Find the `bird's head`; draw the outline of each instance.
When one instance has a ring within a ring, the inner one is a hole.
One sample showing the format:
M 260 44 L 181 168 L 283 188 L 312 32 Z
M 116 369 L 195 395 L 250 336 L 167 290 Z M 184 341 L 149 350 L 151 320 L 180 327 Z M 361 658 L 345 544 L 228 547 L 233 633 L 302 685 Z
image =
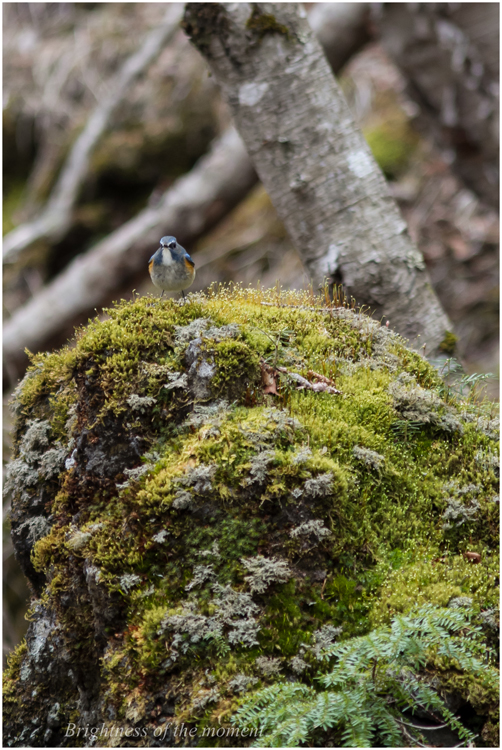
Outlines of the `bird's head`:
M 175 251 L 180 248 L 175 237 L 171 236 L 166 236 L 161 238 L 159 247 L 152 257 L 150 258 L 149 265 L 149 269 L 151 274 L 152 264 L 166 266 L 171 265 L 175 257 Z
M 177 241 L 175 237 L 171 236 L 165 236 L 161 238 L 160 243 L 160 247 L 162 248 L 166 248 L 170 250 L 175 250 L 177 247 Z

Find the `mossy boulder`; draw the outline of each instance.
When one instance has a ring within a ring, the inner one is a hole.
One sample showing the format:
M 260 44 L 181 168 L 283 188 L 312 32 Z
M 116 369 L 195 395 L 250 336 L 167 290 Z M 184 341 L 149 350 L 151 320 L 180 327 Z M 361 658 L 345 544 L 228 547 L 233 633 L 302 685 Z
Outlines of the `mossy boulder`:
M 493 626 L 497 605 L 498 527 L 496 423 L 488 408 L 453 397 L 431 365 L 391 331 L 352 309 L 326 307 L 308 295 L 236 289 L 191 296 L 187 302 L 146 298 L 120 303 L 76 334 L 74 344 L 56 353 L 37 355 L 14 397 L 16 453 L 5 484 L 12 497 L 12 531 L 18 558 L 34 590 L 27 639 L 12 656 L 4 681 L 4 743 L 13 746 L 97 746 L 250 745 L 252 738 L 223 733 L 243 696 L 279 680 L 301 679 L 310 684 L 322 666 L 322 645 L 366 633 L 419 603 L 445 605 L 462 597 Z M 454 664 L 430 665 L 430 676 L 458 694 L 494 737 L 497 698 L 465 682 Z

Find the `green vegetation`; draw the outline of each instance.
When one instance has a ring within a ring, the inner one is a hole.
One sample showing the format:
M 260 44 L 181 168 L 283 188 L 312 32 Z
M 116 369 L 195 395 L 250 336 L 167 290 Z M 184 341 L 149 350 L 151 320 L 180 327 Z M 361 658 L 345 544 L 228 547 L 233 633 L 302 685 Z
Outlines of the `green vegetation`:
M 288 40 L 290 37 L 290 32 L 287 26 L 278 23 L 275 17 L 271 14 L 262 13 L 259 8 L 259 6 L 255 4 L 251 15 L 246 23 L 246 28 L 258 36 L 260 42 L 266 34 L 278 34 L 283 36 Z
M 464 741 L 472 746 L 475 736 L 463 726 L 430 685 L 415 676 L 434 660 L 451 665 L 484 691 L 485 699 L 495 712 L 498 702 L 498 673 L 489 662 L 492 656 L 483 643 L 480 626 L 473 627 L 467 611 L 459 609 L 440 609 L 429 605 L 407 616 L 394 616 L 390 628 L 381 628 L 361 637 L 325 649 L 325 658 L 335 659 L 335 668 L 319 677 L 320 684 L 326 689 L 321 691 L 301 683 L 276 684 L 256 693 L 238 711 L 234 721 L 242 727 L 252 727 L 261 731 L 255 746 L 296 747 L 329 738 L 328 746 L 357 747 L 419 745 L 427 742 L 423 732 L 432 727 L 413 723 L 413 714 L 419 708 L 437 721 L 439 716 Z
M 453 332 L 447 331 L 443 340 L 439 348 L 447 354 L 453 354 L 455 350 L 458 338 Z
M 173 705 L 170 721 L 199 728 L 227 726 L 243 699 L 271 686 L 295 682 L 295 695 L 312 697 L 314 676 L 331 674 L 326 648 L 362 648 L 362 639 L 376 628 L 382 639 L 390 622 L 404 622 L 415 605 L 446 608 L 458 597 L 467 599 L 476 617 L 497 617 L 498 528 L 496 419 L 491 406 L 445 385 L 437 370 L 393 333 L 355 310 L 323 306 L 309 294 L 232 288 L 189 296 L 187 303 L 146 297 L 114 305 L 105 321 L 94 320 L 77 332 L 74 345 L 52 354 L 38 355 L 15 395 L 16 453 L 6 481 L 13 500 L 13 527 L 29 520 L 31 551 L 23 563 L 37 589 L 32 618 L 56 623 L 64 638 L 64 650 L 48 624 L 35 652 L 31 640 L 6 671 L 6 735 L 14 737 L 31 715 L 46 716 L 58 701 L 61 723 L 79 720 L 79 691 L 89 674 L 99 686 L 95 707 L 108 729 L 128 725 L 153 731 L 160 726 L 164 704 Z M 409 666 L 415 682 L 430 698 L 431 680 L 444 680 L 480 717 L 479 733 L 488 741 L 497 732 L 492 690 L 487 698 L 477 672 L 470 683 L 463 680 L 468 673 L 428 651 L 428 661 Z M 312 379 L 315 373 L 330 380 L 341 393 L 297 389 L 294 376 Z M 74 673 L 75 682 L 58 682 L 58 670 L 43 670 L 43 653 Z M 274 368 L 275 395 L 263 393 L 262 363 Z M 210 744 L 250 744 L 249 738 L 213 738 Z M 451 648 L 465 637 L 463 629 L 451 635 Z M 66 742 L 54 728 L 51 742 Z
M 397 108 L 390 107 L 388 117 L 371 127 L 367 127 L 364 131 L 364 135 L 371 149 L 375 159 L 388 179 L 396 179 L 404 170 L 417 149 L 419 142 L 418 134 L 412 129 L 405 114 Z M 450 337 L 455 338 L 453 334 L 448 332 Z

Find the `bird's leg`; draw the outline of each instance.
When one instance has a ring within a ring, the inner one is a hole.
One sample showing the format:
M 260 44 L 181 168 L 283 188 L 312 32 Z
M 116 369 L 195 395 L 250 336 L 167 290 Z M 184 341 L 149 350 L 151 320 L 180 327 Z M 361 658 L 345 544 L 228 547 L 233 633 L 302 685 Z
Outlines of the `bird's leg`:
M 185 295 L 183 290 L 181 290 L 182 295 L 183 299 L 186 299 Z
M 165 290 L 162 290 L 160 297 L 161 298 L 162 298 Z

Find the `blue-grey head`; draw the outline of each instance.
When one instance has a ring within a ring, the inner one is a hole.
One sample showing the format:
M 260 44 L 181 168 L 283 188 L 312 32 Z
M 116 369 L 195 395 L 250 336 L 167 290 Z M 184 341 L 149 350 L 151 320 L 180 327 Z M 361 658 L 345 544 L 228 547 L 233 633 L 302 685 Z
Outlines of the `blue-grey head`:
M 168 248 L 171 250 L 176 250 L 177 247 L 179 247 L 176 238 L 172 236 L 165 236 L 161 238 L 160 242 L 160 246 L 163 248 Z
M 172 236 L 166 236 L 161 238 L 159 247 L 149 261 L 149 268 L 151 269 L 152 264 L 156 266 L 161 265 L 170 265 L 173 260 L 176 260 L 184 255 L 185 251 L 177 242 L 176 238 Z

